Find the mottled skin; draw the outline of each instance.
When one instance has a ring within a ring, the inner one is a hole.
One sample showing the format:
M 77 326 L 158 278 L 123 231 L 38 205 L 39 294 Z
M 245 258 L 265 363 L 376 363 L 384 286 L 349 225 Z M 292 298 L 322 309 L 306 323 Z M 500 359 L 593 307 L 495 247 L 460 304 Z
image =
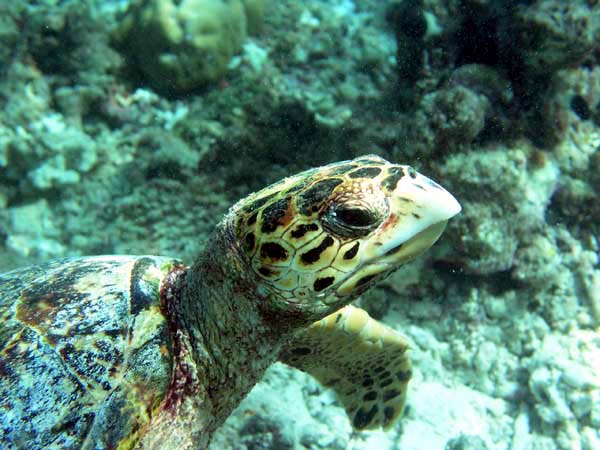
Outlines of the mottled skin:
M 402 264 L 429 248 L 443 231 L 446 221 L 461 209 L 455 199 L 441 187 L 406 166 L 393 165 L 380 158 L 369 156 L 308 171 L 283 180 L 237 203 L 218 226 L 203 253 L 191 268 L 164 257 L 96 257 L 61 261 L 0 275 L 0 416 L 2 448 L 52 449 L 99 448 L 177 449 L 206 448 L 212 435 L 277 358 L 312 374 L 337 391 L 356 429 L 388 426 L 400 415 L 410 374 L 405 343 L 395 332 L 371 319 L 362 310 L 343 307 Z

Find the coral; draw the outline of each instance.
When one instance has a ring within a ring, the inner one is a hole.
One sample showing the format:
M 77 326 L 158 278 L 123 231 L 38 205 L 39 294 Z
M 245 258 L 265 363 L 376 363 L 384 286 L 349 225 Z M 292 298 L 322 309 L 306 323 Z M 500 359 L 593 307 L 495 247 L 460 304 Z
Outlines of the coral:
M 521 143 L 522 147 L 506 148 L 499 146 L 493 150 L 474 151 L 465 156 L 460 154 L 452 155 L 444 165 L 446 176 L 452 178 L 456 184 L 455 191 L 463 204 L 464 211 L 457 221 L 458 234 L 463 253 L 462 262 L 463 266 L 473 273 L 486 274 L 512 269 L 515 253 L 521 240 L 528 240 L 528 235 L 534 227 L 544 223 L 544 214 L 557 183 L 558 171 L 556 165 L 550 162 L 541 167 L 528 164 L 527 152 L 531 150 L 528 144 Z
M 491 136 L 497 136 L 503 133 L 507 135 L 511 127 L 511 108 L 514 98 L 513 88 L 512 84 L 504 75 L 501 69 L 481 64 L 466 64 L 459 67 L 451 73 L 450 77 L 447 83 L 449 87 L 456 86 L 462 86 L 484 97 L 487 101 L 488 107 L 485 117 L 485 128 L 481 130 L 481 134 Z
M 30 129 L 20 129 L 14 134 L 0 123 L 0 135 L 4 136 L 4 154 L 0 166 L 1 183 L 12 185 L 19 190 L 19 194 L 25 194 L 33 190 L 45 191 L 76 183 L 80 180 L 80 175 L 90 171 L 97 161 L 97 150 L 94 141 L 86 134 L 77 129 L 67 126 L 59 115 L 47 116 L 43 121 L 32 123 Z
M 445 450 L 487 450 L 488 448 L 485 442 L 479 436 L 473 435 L 462 435 L 449 441 L 448 441 L 446 445 Z
M 393 30 L 396 38 L 397 52 L 396 59 L 398 70 L 399 78 L 409 86 L 413 84 L 423 74 L 424 66 L 424 59 L 422 56 L 422 49 L 427 31 L 427 22 L 424 13 L 422 0 L 410 0 L 399 2 L 391 2 L 386 11 L 386 18 Z
M 402 157 L 425 157 L 434 152 L 446 153 L 450 151 L 455 151 L 462 146 L 470 144 L 478 135 L 484 129 L 490 108 L 490 104 L 486 97 L 468 88 L 461 86 L 454 86 L 434 91 L 424 96 L 414 116 L 408 119 L 404 126 L 406 135 L 405 144 L 401 149 Z
M 0 46 L 0 74 L 2 74 L 14 55 L 15 51 L 18 47 L 19 37 L 20 32 L 19 27 L 19 17 L 22 13 L 24 5 L 17 2 L 2 2 L 0 5 L 0 41 L 2 42 L 2 46 Z
M 51 100 L 49 82 L 33 67 L 16 64 L 11 67 L 10 75 L 23 84 L 17 92 L 10 92 L 5 103 L 5 110 L 12 112 L 10 117 L 0 117 L 0 141 L 2 149 L 0 153 L 0 190 L 4 192 L 2 196 L 9 201 L 51 190 L 58 190 L 78 182 L 82 175 L 91 171 L 98 160 L 98 149 L 93 139 L 81 129 L 67 123 L 64 116 L 50 109 Z
M 23 206 L 11 208 L 9 212 L 9 233 L 6 237 L 6 247 L 17 254 L 42 259 L 64 257 L 68 249 L 60 241 L 61 233 L 55 215 L 48 205 L 47 201 L 43 199 Z
M 600 412 L 600 375 L 597 364 L 600 357 L 600 344 L 596 333 L 581 330 L 571 334 L 569 337 L 550 334 L 543 339 L 541 345 L 531 357 L 526 359 L 525 366 L 529 373 L 529 391 L 533 401 L 535 413 L 541 422 L 541 427 L 549 434 L 554 435 L 559 449 L 590 448 L 585 442 L 597 442 L 600 437 L 598 430 L 598 419 Z
M 179 93 L 199 88 L 207 83 L 219 80 L 225 73 L 231 57 L 239 51 L 248 31 L 257 32 L 260 27 L 264 5 L 263 1 L 185 0 L 181 1 L 165 0 L 140 0 L 132 3 L 114 35 L 117 44 L 154 88 L 160 91 L 170 93 Z
M 388 20 L 396 37 L 397 53 L 395 73 L 397 77 L 396 89 L 393 94 L 399 110 L 422 109 L 421 98 L 449 82 L 449 86 L 459 84 L 487 97 L 493 110 L 488 113 L 485 138 L 526 136 L 539 146 L 555 145 L 562 140 L 560 117 L 565 107 L 553 101 L 552 94 L 559 88 L 553 83 L 561 70 L 583 64 L 594 66 L 600 46 L 600 16 L 596 2 L 584 0 L 569 2 L 554 0 L 541 0 L 515 3 L 509 0 L 488 1 L 472 0 L 433 2 L 426 0 L 412 0 L 400 2 L 390 2 Z M 436 19 L 435 33 L 430 32 L 432 17 Z M 588 113 L 594 117 L 592 104 Z M 490 83 L 483 91 L 483 82 Z M 585 105 L 580 109 L 586 113 Z
M 96 87 L 101 91 L 110 81 L 109 72 L 117 70 L 122 62 L 117 52 L 109 46 L 109 17 L 99 13 L 92 5 L 92 1 L 74 2 L 61 2 L 59 6 L 55 1 L 41 1 L 25 6 L 16 20 L 19 25 L 19 38 L 14 50 L 16 60 L 34 62 L 41 72 L 52 77 L 55 85 L 74 85 L 78 84 Z
M 263 19 L 266 6 L 266 0 L 242 0 L 244 8 L 247 21 L 247 29 L 249 34 L 252 35 L 259 33 L 261 31 L 263 23 Z
M 512 19 L 500 33 L 510 34 L 504 40 L 511 48 L 508 57 L 513 59 L 509 64 L 516 62 L 524 67 L 528 71 L 530 76 L 546 75 L 566 67 L 572 67 L 581 62 L 596 49 L 600 48 L 600 16 L 597 11 L 598 6 L 587 0 L 578 0 L 566 2 L 559 0 L 532 1 L 528 6 L 518 7 Z
M 556 102 L 562 105 L 563 110 L 562 119 L 564 131 L 568 138 L 563 140 L 553 151 L 562 172 L 562 179 L 551 206 L 552 215 L 564 221 L 578 234 L 587 229 L 597 234 L 600 221 L 600 203 L 598 199 L 600 192 L 600 154 L 597 150 L 600 146 L 600 131 L 594 115 L 600 113 L 600 67 L 585 68 L 562 72 L 559 77 L 564 89 L 555 94 Z M 589 115 L 582 113 L 583 109 L 589 109 Z
M 234 448 L 242 450 L 259 449 L 300 449 L 298 448 L 341 450 L 347 448 L 350 429 L 349 424 L 340 419 L 341 407 L 335 404 L 335 399 L 331 392 L 322 388 L 307 374 L 295 371 L 282 364 L 275 364 L 268 369 L 263 382 L 253 389 L 238 410 L 239 414 L 232 415 L 217 433 L 209 449 L 217 450 L 227 448 Z M 290 405 L 294 405 L 294 421 L 280 420 L 276 417 L 284 417 L 290 409 Z M 387 448 L 388 445 L 369 447 L 364 444 L 353 447 L 359 450 L 370 448 Z M 286 395 L 280 395 L 284 390 Z M 272 414 L 272 409 L 278 413 Z
M 552 281 L 560 270 L 561 258 L 555 240 L 540 233 L 535 235 L 521 246 L 514 256 L 514 265 L 512 274 L 515 279 L 540 288 Z

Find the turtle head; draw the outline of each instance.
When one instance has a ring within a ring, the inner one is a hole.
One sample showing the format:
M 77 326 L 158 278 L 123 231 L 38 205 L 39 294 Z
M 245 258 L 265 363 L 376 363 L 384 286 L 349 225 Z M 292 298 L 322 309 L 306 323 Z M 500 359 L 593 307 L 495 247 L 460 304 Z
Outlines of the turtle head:
M 310 320 L 317 320 L 347 304 L 405 263 L 427 250 L 440 236 L 448 220 L 462 210 L 457 200 L 443 188 L 408 166 L 392 164 L 377 156 L 364 156 L 359 158 L 312 169 L 274 184 L 240 201 L 232 210 L 234 233 L 256 279 L 258 298 L 272 309 L 290 311 Z

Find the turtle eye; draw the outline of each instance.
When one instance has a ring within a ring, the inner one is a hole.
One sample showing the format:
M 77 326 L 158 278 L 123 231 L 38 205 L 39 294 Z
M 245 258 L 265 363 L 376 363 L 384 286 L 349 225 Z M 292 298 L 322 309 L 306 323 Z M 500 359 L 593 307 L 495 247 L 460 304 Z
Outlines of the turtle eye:
M 351 227 L 360 227 L 358 228 L 368 227 L 378 221 L 378 217 L 371 211 L 364 208 L 354 207 L 343 207 L 343 206 L 335 210 L 335 213 L 337 220 Z
M 380 213 L 375 209 L 363 204 L 339 204 L 331 206 L 322 219 L 325 227 L 339 235 L 349 237 L 364 236 L 368 234 L 380 224 L 382 218 Z

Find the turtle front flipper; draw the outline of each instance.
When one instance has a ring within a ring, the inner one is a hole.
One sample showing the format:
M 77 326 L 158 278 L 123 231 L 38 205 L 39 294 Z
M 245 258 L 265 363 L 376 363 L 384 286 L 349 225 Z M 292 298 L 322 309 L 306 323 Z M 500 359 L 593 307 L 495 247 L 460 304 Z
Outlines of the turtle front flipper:
M 406 340 L 390 328 L 373 319 L 363 309 L 347 306 L 315 323 L 298 334 L 293 341 L 284 348 L 280 355 L 280 361 L 310 374 L 319 380 L 324 386 L 333 388 L 344 406 L 354 428 L 360 430 L 382 427 L 387 430 L 401 414 L 405 402 L 408 382 L 411 376 L 411 367 L 406 353 L 408 348 Z

